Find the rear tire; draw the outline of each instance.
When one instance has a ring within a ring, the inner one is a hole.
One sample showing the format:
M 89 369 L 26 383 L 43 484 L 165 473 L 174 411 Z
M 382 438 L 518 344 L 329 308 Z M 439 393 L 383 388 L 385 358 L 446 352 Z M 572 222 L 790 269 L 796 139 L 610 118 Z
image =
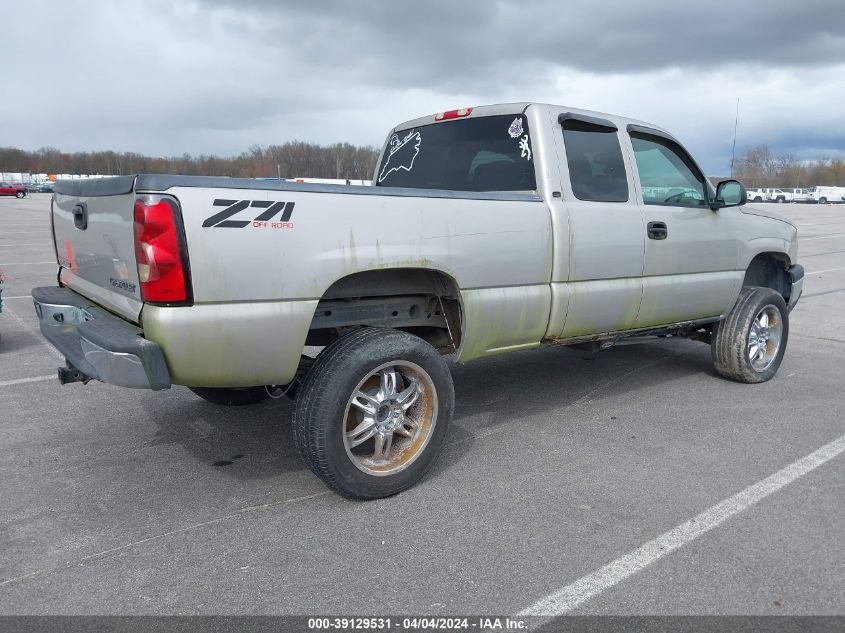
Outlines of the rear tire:
M 220 405 L 229 406 L 239 406 L 253 404 L 260 402 L 269 397 L 265 386 L 254 386 L 256 387 L 234 388 L 222 388 L 188 387 L 192 392 L 201 398 L 209 402 Z
M 453 410 L 454 392 L 450 371 L 444 359 L 435 348 L 418 337 L 401 331 L 382 328 L 361 328 L 335 341 L 318 356 L 301 386 L 293 421 L 293 429 L 297 448 L 311 470 L 336 492 L 353 499 L 373 499 L 391 496 L 409 488 L 419 481 L 432 465 L 444 441 Z
M 776 374 L 785 353 L 789 332 L 788 311 L 783 297 L 777 292 L 769 288 L 757 287 L 744 287 L 741 292 L 738 300 L 725 319 L 718 323 L 711 339 L 711 354 L 715 369 L 723 377 L 743 383 L 758 383 L 768 381 Z

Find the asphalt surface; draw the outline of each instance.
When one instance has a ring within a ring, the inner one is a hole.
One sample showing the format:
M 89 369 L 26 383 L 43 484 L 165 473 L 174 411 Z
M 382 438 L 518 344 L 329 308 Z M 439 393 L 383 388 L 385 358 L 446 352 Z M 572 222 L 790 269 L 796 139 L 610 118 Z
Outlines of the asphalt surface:
M 458 403 L 445 450 L 426 480 L 398 497 L 367 503 L 349 502 L 329 492 L 296 455 L 290 432 L 292 404 L 280 400 L 243 408 L 221 408 L 202 401 L 182 387 L 155 394 L 98 384 L 60 386 L 52 377 L 61 359 L 39 336 L 29 294 L 32 286 L 55 284 L 54 254 L 49 236 L 49 196 L 36 194 L 24 200 L 0 199 L 0 266 L 7 274 L 0 337 L 0 614 L 514 614 L 845 435 L 845 206 L 769 205 L 800 225 L 800 260 L 807 272 L 803 298 L 792 314 L 789 347 L 777 378 L 761 385 L 732 384 L 713 373 L 708 346 L 685 340 L 662 339 L 618 346 L 595 355 L 559 347 L 520 353 L 453 368 Z M 575 614 L 845 614 L 845 452 L 833 458 L 698 537 L 577 605 Z

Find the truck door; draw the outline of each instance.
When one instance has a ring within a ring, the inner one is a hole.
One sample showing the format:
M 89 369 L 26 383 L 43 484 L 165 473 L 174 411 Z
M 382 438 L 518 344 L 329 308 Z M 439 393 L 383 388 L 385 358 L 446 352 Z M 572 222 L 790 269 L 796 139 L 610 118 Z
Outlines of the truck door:
M 736 297 L 744 275 L 737 269 L 739 247 L 735 230 L 737 209 L 710 210 L 709 201 L 709 187 L 702 172 L 680 144 L 662 131 L 631 125 L 628 129 L 636 170 L 637 196 L 646 226 L 645 262 L 643 280 L 643 300 L 636 322 L 638 328 L 722 315 L 729 309 Z
M 635 201 L 631 184 L 632 166 L 624 159 L 617 125 L 609 120 L 568 112 L 558 112 L 556 135 L 563 199 L 569 218 L 569 235 L 568 268 L 555 261 L 555 271 L 568 269 L 565 280 L 558 274 L 552 277 L 553 310 L 547 338 L 568 338 L 634 328 L 641 300 L 645 232 L 640 210 Z

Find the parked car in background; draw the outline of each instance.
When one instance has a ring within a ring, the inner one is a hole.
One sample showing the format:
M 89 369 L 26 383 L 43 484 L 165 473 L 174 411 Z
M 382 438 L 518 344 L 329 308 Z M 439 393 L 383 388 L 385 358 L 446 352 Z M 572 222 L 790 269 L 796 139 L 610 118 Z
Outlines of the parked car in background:
M 845 187 L 823 186 L 817 186 L 811 189 L 813 201 L 820 204 L 837 203 L 845 202 Z
M 2 182 L 0 185 L 0 195 L 5 196 L 14 196 L 18 198 L 22 198 L 26 196 L 27 190 L 25 186 L 21 183 L 8 183 Z
M 747 189 L 747 202 L 763 202 L 765 198 L 764 190 L 758 188 L 756 189 Z
M 54 193 L 54 183 L 47 181 L 45 182 L 37 182 L 27 183 L 26 188 L 28 193 Z

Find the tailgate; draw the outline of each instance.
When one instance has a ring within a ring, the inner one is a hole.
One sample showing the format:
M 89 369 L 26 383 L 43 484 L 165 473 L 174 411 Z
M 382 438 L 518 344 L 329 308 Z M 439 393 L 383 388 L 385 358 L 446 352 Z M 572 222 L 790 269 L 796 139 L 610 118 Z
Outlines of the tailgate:
M 134 241 L 134 175 L 83 181 L 61 181 L 57 183 L 51 211 L 56 248 L 62 284 L 104 307 L 134 322 L 138 322 L 142 304 Z

